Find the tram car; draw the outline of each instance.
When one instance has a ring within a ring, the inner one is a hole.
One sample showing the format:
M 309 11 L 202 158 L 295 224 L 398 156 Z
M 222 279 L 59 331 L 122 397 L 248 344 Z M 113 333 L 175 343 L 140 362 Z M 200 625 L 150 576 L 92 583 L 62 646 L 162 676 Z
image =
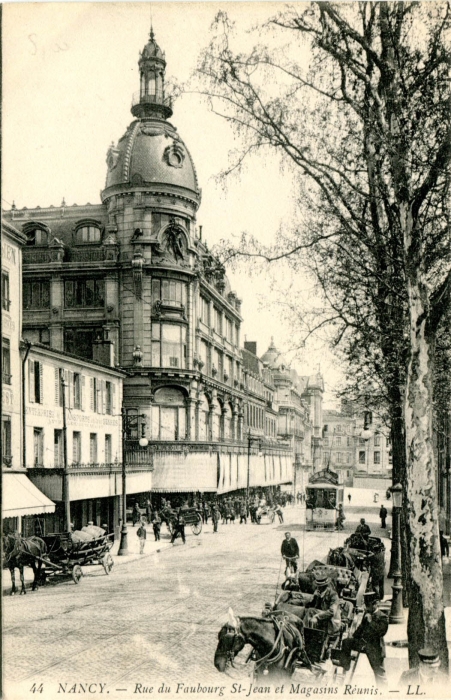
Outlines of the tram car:
M 334 530 L 336 526 L 339 504 L 343 504 L 343 498 L 344 490 L 343 486 L 338 484 L 338 474 L 327 468 L 310 476 L 309 482 L 306 488 L 306 530 Z

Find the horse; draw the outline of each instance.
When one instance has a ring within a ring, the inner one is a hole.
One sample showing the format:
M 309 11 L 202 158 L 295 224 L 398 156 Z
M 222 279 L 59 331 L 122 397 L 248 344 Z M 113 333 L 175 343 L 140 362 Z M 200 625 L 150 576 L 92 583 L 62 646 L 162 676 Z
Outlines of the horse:
M 339 547 L 334 549 L 330 549 L 327 558 L 327 564 L 342 567 L 348 568 L 352 570 L 355 568 L 355 564 L 353 556 L 343 547 Z
M 219 672 L 224 673 L 237 655 L 247 643 L 254 648 L 247 660 L 255 660 L 254 672 L 258 677 L 259 673 L 288 677 L 294 673 L 297 661 L 311 669 L 312 667 L 305 650 L 302 621 L 297 617 L 278 611 L 272 612 L 267 618 L 247 617 L 236 618 L 229 608 L 229 620 L 221 629 L 218 634 L 218 643 L 214 657 L 214 665 Z
M 25 595 L 26 591 L 24 577 L 24 567 L 29 566 L 33 569 L 34 577 L 32 588 L 33 591 L 38 590 L 38 584 L 41 577 L 42 561 L 39 559 L 47 553 L 47 547 L 45 542 L 41 538 L 34 536 L 27 538 L 23 538 L 17 533 L 13 533 L 3 536 L 2 540 L 3 552 L 3 568 L 9 568 L 11 576 L 12 586 L 10 595 L 14 595 L 17 591 L 15 583 L 15 568 L 19 568 L 21 584 L 21 595 Z

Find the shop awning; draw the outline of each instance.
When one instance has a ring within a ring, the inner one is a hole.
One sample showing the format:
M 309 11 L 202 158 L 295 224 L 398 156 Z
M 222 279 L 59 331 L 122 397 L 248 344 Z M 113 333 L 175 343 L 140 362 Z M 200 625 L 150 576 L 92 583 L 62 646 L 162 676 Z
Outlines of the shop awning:
M 2 476 L 3 494 L 3 518 L 31 515 L 46 513 L 53 513 L 55 510 L 55 504 L 36 487 L 29 479 L 26 474 L 14 473 L 7 473 L 3 472 Z

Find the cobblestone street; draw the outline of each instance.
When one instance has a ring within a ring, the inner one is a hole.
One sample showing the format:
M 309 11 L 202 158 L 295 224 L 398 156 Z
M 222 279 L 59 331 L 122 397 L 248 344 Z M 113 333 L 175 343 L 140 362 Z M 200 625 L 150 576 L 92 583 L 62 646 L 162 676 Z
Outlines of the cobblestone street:
M 187 542 L 184 546 L 180 540 L 168 547 L 168 537 L 163 526 L 162 552 L 136 557 L 115 557 L 115 567 L 109 577 L 100 566 L 85 567 L 83 578 L 77 587 L 71 579 L 48 584 L 37 593 L 28 592 L 26 596 L 4 597 L 4 667 L 6 699 L 31 697 L 42 682 L 44 698 L 60 697 L 64 692 L 84 692 L 76 684 L 98 684 L 90 689 L 98 694 L 109 692 L 111 698 L 128 698 L 136 695 L 137 684 L 157 690 L 164 683 L 174 691 L 178 682 L 230 687 L 234 680 L 218 673 L 212 664 L 218 631 L 227 618 L 227 609 L 231 605 L 236 614 L 260 615 L 265 602 L 274 601 L 276 582 L 282 583 L 280 545 L 288 525 L 298 542 L 305 565 L 316 559 L 323 559 L 329 548 L 339 546 L 349 533 L 305 533 L 301 524 L 304 513 L 299 506 L 285 509 L 285 524 L 221 525 L 217 534 L 209 523 L 198 538 L 187 527 Z M 129 544 L 131 551 L 137 550 L 136 531 L 129 526 Z M 149 531 L 148 550 L 155 546 Z

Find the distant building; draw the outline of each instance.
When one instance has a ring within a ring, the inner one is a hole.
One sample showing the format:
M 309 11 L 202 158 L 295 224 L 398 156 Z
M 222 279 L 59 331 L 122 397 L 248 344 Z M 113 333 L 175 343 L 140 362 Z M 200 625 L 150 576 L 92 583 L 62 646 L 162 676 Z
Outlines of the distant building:
M 326 408 L 323 412 L 323 466 L 328 467 L 339 475 L 339 479 L 340 483 L 352 483 L 352 477 L 357 468 L 356 448 L 358 439 L 356 435 L 356 421 L 355 417 L 343 414 L 342 412 Z

